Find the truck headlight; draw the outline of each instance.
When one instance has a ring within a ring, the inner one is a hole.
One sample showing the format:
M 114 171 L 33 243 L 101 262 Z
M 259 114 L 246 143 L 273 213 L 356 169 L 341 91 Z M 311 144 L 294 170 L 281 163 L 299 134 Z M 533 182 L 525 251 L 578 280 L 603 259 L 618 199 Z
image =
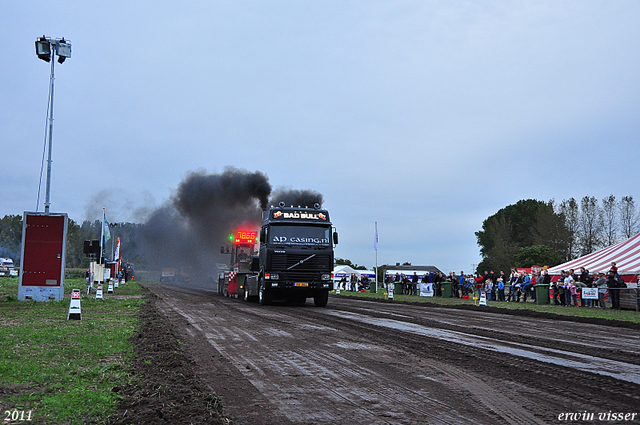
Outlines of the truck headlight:
M 329 274 L 322 274 L 321 276 L 321 280 L 329 280 L 331 279 L 331 275 Z
M 279 274 L 275 273 L 270 273 L 272 274 L 266 273 L 265 275 L 265 279 L 270 280 L 268 279 L 274 280 L 278 280 L 279 278 Z

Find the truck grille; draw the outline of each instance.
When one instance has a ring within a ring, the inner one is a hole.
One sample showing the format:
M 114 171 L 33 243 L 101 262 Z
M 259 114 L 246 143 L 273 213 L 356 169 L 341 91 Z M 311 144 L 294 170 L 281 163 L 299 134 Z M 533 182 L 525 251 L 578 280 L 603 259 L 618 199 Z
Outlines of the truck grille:
M 288 280 L 320 280 L 320 272 L 330 272 L 332 267 L 331 256 L 321 254 L 317 254 L 313 257 L 294 267 L 290 270 L 288 268 L 309 257 L 312 254 L 286 254 L 274 253 L 271 258 L 271 270 L 280 271 L 281 275 L 281 279 Z

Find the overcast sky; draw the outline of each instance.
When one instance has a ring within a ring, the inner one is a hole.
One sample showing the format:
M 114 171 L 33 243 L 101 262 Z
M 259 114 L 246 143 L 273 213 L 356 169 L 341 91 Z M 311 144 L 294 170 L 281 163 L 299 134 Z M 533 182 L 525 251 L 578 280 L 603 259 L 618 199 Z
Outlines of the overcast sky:
M 335 255 L 369 267 L 375 266 L 374 222 L 379 228 L 378 264 L 408 261 L 416 265 L 434 265 L 445 271 L 468 271 L 481 260 L 475 234 L 487 217 L 523 198 L 540 200 L 631 195 L 639 201 L 637 173 L 640 167 L 640 1 L 451 1 L 295 1 L 285 2 L 245 1 L 80 1 L 54 2 L 7 0 L 0 2 L 0 77 L 0 144 L 2 148 L 0 216 L 35 211 L 43 152 L 50 67 L 35 56 L 34 41 L 40 36 L 69 39 L 73 57 L 55 67 L 55 84 L 51 212 L 65 212 L 75 221 L 99 219 L 105 206 L 109 221 L 141 221 L 140 209 L 161 206 L 190 171 L 222 172 L 227 165 L 265 173 L 274 188 L 312 189 L 322 193 L 341 238 Z M 44 175 L 39 210 L 44 210 Z

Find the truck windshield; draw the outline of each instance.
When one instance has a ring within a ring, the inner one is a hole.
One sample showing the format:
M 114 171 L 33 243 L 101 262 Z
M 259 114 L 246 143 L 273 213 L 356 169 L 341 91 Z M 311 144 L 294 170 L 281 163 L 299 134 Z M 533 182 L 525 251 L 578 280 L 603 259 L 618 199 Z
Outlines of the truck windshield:
M 252 250 L 252 246 L 251 246 L 247 244 L 240 244 L 237 248 L 237 260 L 240 262 L 249 262 L 251 259 Z
M 326 227 L 310 226 L 297 226 L 271 226 L 269 232 L 269 243 L 277 245 L 294 245 L 317 246 L 327 247 L 330 246 L 330 228 Z

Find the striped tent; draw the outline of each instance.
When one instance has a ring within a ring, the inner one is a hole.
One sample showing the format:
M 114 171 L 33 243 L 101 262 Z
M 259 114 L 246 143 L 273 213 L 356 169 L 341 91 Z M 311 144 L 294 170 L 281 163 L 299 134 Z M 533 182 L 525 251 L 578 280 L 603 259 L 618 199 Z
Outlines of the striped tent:
M 564 270 L 573 269 L 577 271 L 584 266 L 590 273 L 607 272 L 611 267 L 611 263 L 615 262 L 618 269 L 618 274 L 622 276 L 626 282 L 636 281 L 640 271 L 640 233 L 631 238 L 595 252 L 548 269 L 549 274 L 554 275 L 558 275 Z

